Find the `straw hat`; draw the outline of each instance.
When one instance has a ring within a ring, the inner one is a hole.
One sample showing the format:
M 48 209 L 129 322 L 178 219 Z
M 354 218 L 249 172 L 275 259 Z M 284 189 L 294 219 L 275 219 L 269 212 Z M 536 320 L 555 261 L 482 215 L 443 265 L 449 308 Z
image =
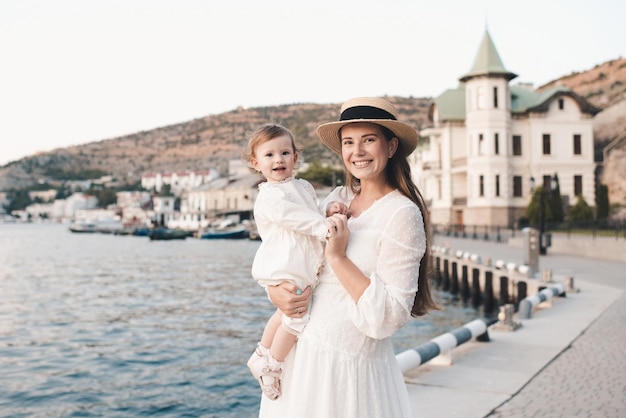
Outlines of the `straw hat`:
M 416 148 L 418 141 L 418 134 L 416 130 L 410 126 L 397 120 L 397 111 L 394 105 L 384 99 L 378 98 L 362 97 L 349 100 L 342 105 L 340 121 L 326 123 L 318 126 L 317 133 L 322 142 L 333 151 L 341 155 L 341 139 L 339 133 L 340 129 L 347 124 L 355 122 L 368 122 L 377 124 L 385 127 L 392 131 L 399 141 L 399 150 L 404 156 L 408 156 Z

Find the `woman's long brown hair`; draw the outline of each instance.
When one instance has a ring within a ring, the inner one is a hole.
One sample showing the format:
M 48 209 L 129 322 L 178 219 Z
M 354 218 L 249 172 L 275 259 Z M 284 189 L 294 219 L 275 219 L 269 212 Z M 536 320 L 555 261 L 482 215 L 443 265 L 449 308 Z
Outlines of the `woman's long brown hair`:
M 428 210 L 424 200 L 418 188 L 412 180 L 410 167 L 400 142 L 398 140 L 398 149 L 389 160 L 386 169 L 386 176 L 389 183 L 417 205 L 422 214 L 426 237 L 426 249 L 420 263 L 418 282 L 418 289 L 415 296 L 411 314 L 413 317 L 423 316 L 431 310 L 438 310 L 442 308 L 435 302 L 432 296 L 430 286 L 430 263 L 431 243 L 432 241 Z M 355 177 L 345 168 L 346 185 L 353 193 L 357 194 L 360 189 L 360 180 Z M 386 139 L 389 141 L 396 136 L 392 131 L 380 125 L 376 125 L 380 127 Z

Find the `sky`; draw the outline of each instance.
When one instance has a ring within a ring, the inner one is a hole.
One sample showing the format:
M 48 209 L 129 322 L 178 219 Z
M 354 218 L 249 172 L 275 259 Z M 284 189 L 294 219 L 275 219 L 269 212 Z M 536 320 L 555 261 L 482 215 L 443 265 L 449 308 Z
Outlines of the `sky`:
M 233 110 L 241 106 L 252 107 L 297 103 L 339 103 L 357 96 L 435 97 L 458 84 L 458 79 L 470 70 L 484 32 L 488 29 L 506 69 L 519 75 L 515 82 L 532 83 L 537 87 L 562 76 L 590 69 L 608 60 L 626 56 L 626 2 L 617 0 L 526 0 L 522 2 L 508 0 L 146 0 L 0 0 L 0 165 L 43 151 L 112 138 Z

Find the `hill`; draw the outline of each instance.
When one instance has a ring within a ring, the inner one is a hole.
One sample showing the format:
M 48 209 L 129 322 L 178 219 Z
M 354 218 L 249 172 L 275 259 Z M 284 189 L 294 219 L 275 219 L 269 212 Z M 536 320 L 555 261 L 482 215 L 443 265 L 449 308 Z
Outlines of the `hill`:
M 576 72 L 552 81 L 541 86 L 537 90 L 542 91 L 558 86 L 565 86 L 571 89 L 579 95 L 583 97 L 593 105 L 604 110 L 594 120 L 594 130 L 596 142 L 601 145 L 605 145 L 621 133 L 623 133 L 626 126 L 626 113 L 624 109 L 624 103 L 626 99 L 626 58 L 620 58 L 600 64 L 589 70 L 582 72 Z
M 290 128 L 298 141 L 304 148 L 303 157 L 305 161 L 322 160 L 332 160 L 337 158 L 317 140 L 315 129 L 322 122 L 336 119 L 340 104 L 318 104 L 305 103 L 267 107 L 243 108 L 182 123 L 124 136 L 56 150 L 21 159 L 0 168 L 0 191 L 12 188 L 27 187 L 41 178 L 53 179 L 67 178 L 88 172 L 105 172 L 111 174 L 119 181 L 130 184 L 138 181 L 143 173 L 151 171 L 172 171 L 214 168 L 223 173 L 227 170 L 227 161 L 239 157 L 251 133 L 261 124 L 267 122 L 281 123 Z M 430 98 L 389 97 L 396 105 L 401 118 L 418 129 L 426 123 Z
M 325 160 L 338 161 L 336 157 L 317 140 L 315 129 L 320 122 L 336 119 L 340 103 L 325 104 L 297 103 L 270 107 L 242 108 L 216 115 L 212 115 L 190 121 L 124 136 L 56 150 L 23 158 L 0 167 L 0 190 L 28 187 L 42 178 L 51 180 L 76 177 L 89 172 L 111 173 L 120 183 L 136 183 L 144 172 L 163 171 L 194 170 L 212 168 L 224 173 L 229 160 L 238 158 L 250 134 L 261 124 L 270 121 L 286 125 L 293 131 L 297 139 L 304 147 L 303 161 Z M 626 129 L 626 58 L 620 58 L 600 64 L 589 70 L 566 75 L 539 87 L 539 91 L 559 85 L 567 86 L 595 106 L 604 109 L 594 120 L 596 143 L 596 155 L 601 155 L 602 148 Z M 418 129 L 428 125 L 428 109 L 432 98 L 388 97 L 397 107 L 401 118 Z M 611 164 L 606 165 L 601 179 L 612 190 L 624 189 L 618 187 L 623 180 L 622 173 L 612 168 L 626 166 L 622 156 L 626 155 L 626 140 L 613 153 Z M 613 203 L 626 204 L 626 192 L 610 197 Z

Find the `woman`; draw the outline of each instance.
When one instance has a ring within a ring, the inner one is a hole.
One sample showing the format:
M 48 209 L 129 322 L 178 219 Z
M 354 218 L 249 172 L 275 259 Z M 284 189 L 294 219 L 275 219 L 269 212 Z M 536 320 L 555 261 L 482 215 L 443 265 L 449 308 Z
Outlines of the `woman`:
M 407 157 L 417 146 L 418 133 L 407 124 L 398 121 L 396 109 L 391 103 L 379 98 L 357 98 L 346 102 L 342 107 L 340 121 L 323 124 L 316 131 L 324 144 L 342 157 L 346 171 L 346 186 L 335 189 L 328 197 L 328 201 L 340 201 L 349 205 L 349 215 L 336 214 L 328 218 L 330 234 L 325 251 L 326 258 L 312 302 L 309 323 L 286 360 L 282 397 L 275 401 L 262 399 L 260 416 L 266 418 L 299 417 L 413 417 L 404 380 L 396 361 L 390 337 L 414 316 L 422 315 L 437 307 L 431 296 L 426 272 L 428 256 L 427 212 L 422 198 L 411 178 Z M 268 288 L 271 300 L 287 315 L 297 317 L 306 313 L 309 291 L 297 296 L 295 287 L 287 284 Z

